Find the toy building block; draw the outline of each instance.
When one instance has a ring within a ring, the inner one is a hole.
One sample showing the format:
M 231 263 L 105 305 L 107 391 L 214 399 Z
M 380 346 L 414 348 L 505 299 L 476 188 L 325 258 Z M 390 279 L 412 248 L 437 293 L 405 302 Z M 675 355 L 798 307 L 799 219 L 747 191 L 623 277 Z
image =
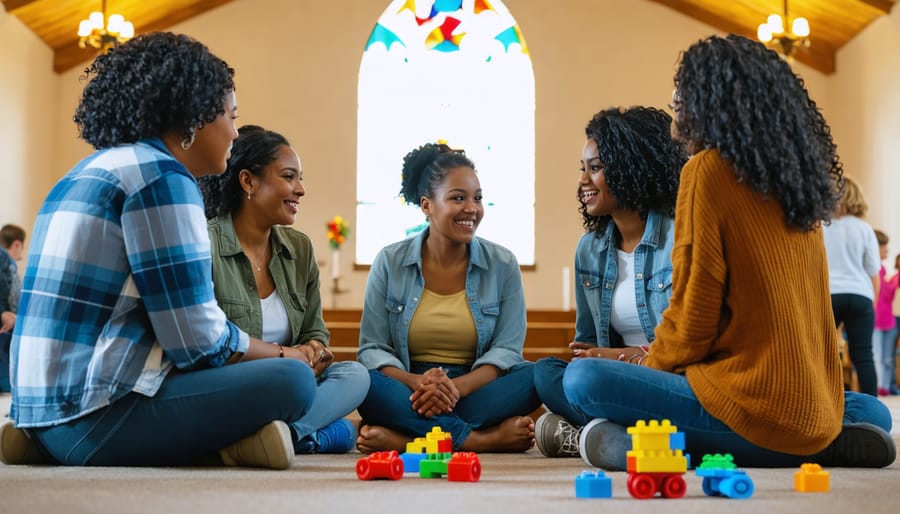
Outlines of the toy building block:
M 451 434 L 445 432 L 438 426 L 434 426 L 431 431 L 424 437 L 417 437 L 411 442 L 407 443 L 406 449 L 406 453 L 443 453 L 452 451 L 452 441 Z
M 448 473 L 448 464 L 451 459 L 452 455 L 451 453 L 431 453 L 426 455 L 426 458 L 420 461 L 419 466 L 419 476 L 423 478 L 439 478 Z
M 828 492 L 830 489 L 830 477 L 829 472 L 823 470 L 819 464 L 811 463 L 804 463 L 794 475 L 794 489 L 798 492 Z
M 360 480 L 370 480 L 378 478 L 384 478 L 392 480 L 398 480 L 403 477 L 404 469 L 404 463 L 396 451 L 384 451 L 373 453 L 367 457 L 358 460 L 356 466 L 356 471 L 357 475 Z
M 648 424 L 643 420 L 638 420 L 635 426 L 628 427 L 627 432 L 632 436 L 632 450 L 627 452 L 627 471 L 642 473 L 686 473 L 688 465 L 688 459 L 683 455 L 684 441 L 683 435 L 674 437 L 671 436 L 676 433 L 676 427 L 672 425 L 668 419 L 661 422 L 652 419 Z M 674 441 L 680 448 L 672 448 L 671 445 Z
M 737 467 L 733 461 L 733 456 L 729 454 L 707 454 L 703 456 L 702 463 L 695 471 L 696 475 L 703 478 L 702 487 L 704 493 L 708 496 L 723 496 L 734 499 L 745 499 L 751 497 L 754 491 L 754 484 L 745 471 L 736 469 Z
M 626 429 L 632 438 L 632 450 L 627 451 L 626 460 L 628 474 L 627 487 L 630 494 L 637 499 L 651 498 L 658 492 L 665 498 L 680 498 L 686 493 L 686 486 L 683 476 L 689 465 L 689 457 L 683 454 L 684 444 L 683 434 L 678 435 L 676 428 L 669 420 L 651 421 L 638 420 L 635 425 Z
M 576 498 L 608 498 L 612 497 L 612 483 L 611 478 L 605 475 L 604 471 L 600 470 L 594 472 L 586 470 L 575 478 L 575 494 Z
M 472 452 L 458 452 L 453 454 L 447 465 L 447 473 L 448 481 L 452 481 L 475 482 L 479 481 L 481 473 L 481 467 L 479 459 L 476 453 Z
M 427 454 L 423 453 L 404 453 L 400 455 L 400 456 L 404 464 L 404 473 L 419 473 L 419 468 L 420 462 L 426 458 Z

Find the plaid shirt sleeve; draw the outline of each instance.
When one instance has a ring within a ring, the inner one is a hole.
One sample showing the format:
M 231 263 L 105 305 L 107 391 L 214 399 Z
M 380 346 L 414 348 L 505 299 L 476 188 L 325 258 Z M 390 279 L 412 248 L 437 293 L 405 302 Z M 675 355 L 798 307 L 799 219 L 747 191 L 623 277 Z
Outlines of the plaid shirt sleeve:
M 246 351 L 249 341 L 225 316 L 215 301 L 212 281 L 210 247 L 202 199 L 196 185 L 191 178 L 179 173 L 167 173 L 127 198 L 123 207 L 122 228 L 127 256 L 137 291 L 146 309 L 157 340 L 178 368 L 190 368 L 202 364 L 221 367 L 236 351 Z

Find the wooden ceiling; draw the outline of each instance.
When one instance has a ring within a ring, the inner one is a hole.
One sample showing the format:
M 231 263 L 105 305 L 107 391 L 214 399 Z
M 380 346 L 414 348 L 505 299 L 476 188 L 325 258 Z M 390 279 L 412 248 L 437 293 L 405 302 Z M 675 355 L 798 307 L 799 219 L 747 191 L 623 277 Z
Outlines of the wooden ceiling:
M 54 71 L 61 72 L 90 61 L 96 56 L 96 50 L 79 48 L 77 32 L 79 22 L 89 16 L 91 12 L 101 10 L 102 0 L 1 0 L 7 12 L 15 16 L 54 51 Z M 119 13 L 133 23 L 136 33 L 164 30 L 173 25 L 221 5 L 228 3 L 233 0 L 106 0 L 107 14 Z
M 897 0 L 790 0 L 790 15 L 807 17 L 811 30 L 809 49 L 800 49 L 794 58 L 826 74 L 835 72 L 835 52 L 854 37 L 878 17 L 889 13 Z M 96 53 L 79 47 L 76 33 L 78 22 L 100 8 L 102 0 L 2 0 L 5 10 L 19 19 L 54 51 L 54 70 L 61 72 L 91 60 Z M 668 7 L 725 32 L 731 32 L 755 38 L 758 25 L 766 20 L 769 14 L 783 12 L 783 0 L 648 0 Z M 138 33 L 165 29 L 175 24 L 231 1 L 226 0 L 107 0 L 107 12 L 120 14 L 133 23 Z
M 790 17 L 806 17 L 810 26 L 810 47 L 798 50 L 794 59 L 826 74 L 835 72 L 835 53 L 878 17 L 889 13 L 896 0 L 789 0 Z M 649 0 L 664 5 L 725 32 L 739 34 L 755 39 L 758 25 L 765 22 L 770 13 L 783 14 L 784 0 Z

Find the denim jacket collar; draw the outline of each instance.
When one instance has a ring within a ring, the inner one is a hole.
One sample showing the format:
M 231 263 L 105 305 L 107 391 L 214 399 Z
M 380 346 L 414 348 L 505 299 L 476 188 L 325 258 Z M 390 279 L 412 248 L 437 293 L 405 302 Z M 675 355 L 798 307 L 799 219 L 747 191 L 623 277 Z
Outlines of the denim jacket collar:
M 422 246 L 430 231 L 430 227 L 427 227 L 414 237 L 414 244 L 410 245 L 408 251 L 403 260 L 403 266 L 421 265 L 422 259 Z M 487 269 L 479 238 L 474 237 L 469 245 L 469 263 L 467 271 L 471 271 L 472 266 L 476 266 L 483 269 Z
M 647 245 L 653 248 L 658 248 L 662 243 L 665 236 L 664 231 L 664 224 L 665 216 L 658 211 L 651 210 L 648 214 L 647 221 L 641 240 L 637 246 Z M 614 232 L 616 229 L 614 221 L 610 220 L 606 227 L 601 239 L 598 249 L 602 251 L 606 250 L 613 240 Z

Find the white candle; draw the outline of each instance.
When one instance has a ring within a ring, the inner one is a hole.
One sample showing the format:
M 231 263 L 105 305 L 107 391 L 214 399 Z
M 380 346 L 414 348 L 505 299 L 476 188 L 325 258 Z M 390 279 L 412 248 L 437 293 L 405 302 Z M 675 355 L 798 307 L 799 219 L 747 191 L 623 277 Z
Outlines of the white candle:
M 570 310 L 570 267 L 562 267 L 562 303 L 564 312 Z
M 331 270 L 331 279 L 337 279 L 340 275 L 340 249 L 332 249 Z

